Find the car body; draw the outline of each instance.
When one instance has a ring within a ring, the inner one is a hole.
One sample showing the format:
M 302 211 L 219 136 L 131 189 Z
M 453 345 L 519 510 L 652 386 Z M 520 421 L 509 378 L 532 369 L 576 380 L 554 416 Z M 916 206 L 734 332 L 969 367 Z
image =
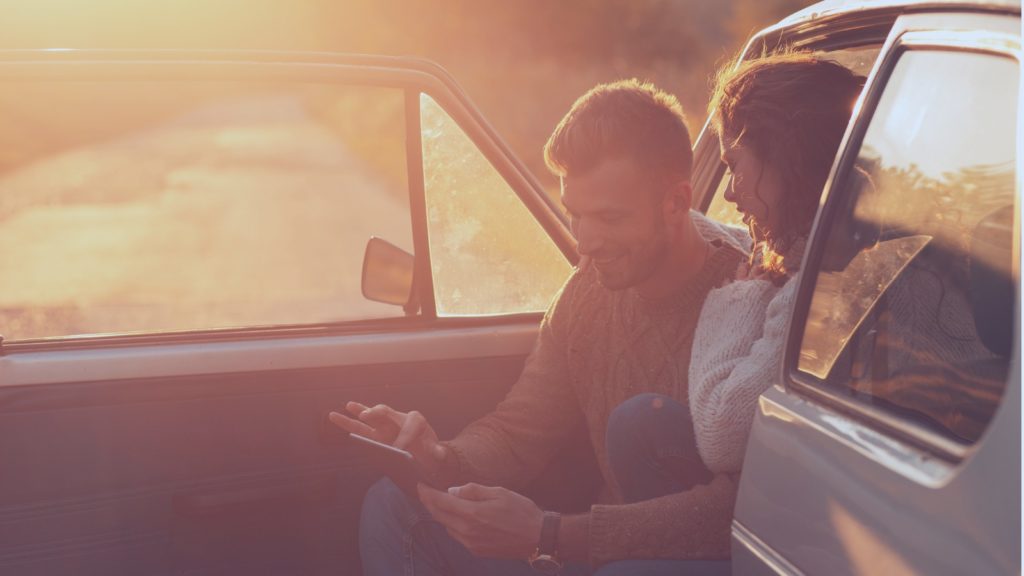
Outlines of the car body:
M 1011 574 L 1020 572 L 1020 204 L 1019 115 L 1020 3 L 826 2 L 809 7 L 756 36 L 746 50 L 749 55 L 780 43 L 825 51 L 877 51 L 864 70 L 868 80 L 834 165 L 810 239 L 779 383 L 762 395 L 747 450 L 733 525 L 733 572 L 737 574 Z M 998 257 L 987 252 L 993 229 L 998 228 Z
M 561 212 L 446 73 L 431 63 L 404 58 L 292 53 L 56 50 L 0 53 L 7 156 L 0 186 L 0 309 L 5 335 L 0 354 L 0 574 L 282 574 L 359 573 L 356 533 L 361 497 L 377 476 L 364 454 L 323 420 L 348 400 L 421 410 L 444 437 L 492 409 L 515 380 L 532 346 L 543 310 L 576 260 L 575 245 Z M 969 193 L 994 189 L 998 210 L 1012 206 L 1008 233 L 1004 213 L 976 215 L 965 245 L 986 247 L 997 278 L 980 291 L 1011 328 L 1011 352 L 985 359 L 1002 378 L 995 404 L 965 442 L 879 402 L 864 402 L 868 387 L 845 392 L 828 379 L 835 366 L 856 365 L 860 379 L 874 373 L 862 364 L 890 317 L 878 311 L 915 259 L 950 256 L 938 236 L 891 225 L 873 239 L 909 250 L 846 328 L 854 334 L 834 344 L 823 379 L 799 362 L 831 332 L 806 323 L 843 292 L 818 295 L 819 273 L 866 193 L 848 185 L 854 168 L 883 170 L 892 147 L 861 155 L 890 106 L 889 91 L 912 83 L 894 81 L 921 68 L 936 83 L 955 71 L 1007 82 L 1020 63 L 1020 4 L 955 2 L 827 2 L 807 9 L 754 36 L 745 54 L 794 46 L 828 53 L 870 76 L 838 155 L 809 247 L 782 377 L 761 399 L 746 458 L 733 529 L 733 573 L 1014 573 L 1020 571 L 1019 162 L 1015 155 L 1009 179 L 960 166 Z M 563 481 L 593 463 L 583 437 L 527 492 L 543 505 L 573 510 L 586 506 L 588 494 Z M 727 178 L 714 135 L 706 129 L 695 144 L 695 207 L 725 221 L 738 221 L 720 196 Z M 982 107 L 1003 119 L 978 125 L 1019 137 L 1015 110 L 999 110 L 1000 99 Z M 938 64 L 902 65 L 931 50 L 941 52 Z M 944 67 L 946 53 L 989 60 Z M 1002 86 L 969 94 L 974 100 L 1008 92 Z M 925 149 L 925 155 L 945 158 L 956 149 Z M 972 76 L 954 86 L 970 90 Z

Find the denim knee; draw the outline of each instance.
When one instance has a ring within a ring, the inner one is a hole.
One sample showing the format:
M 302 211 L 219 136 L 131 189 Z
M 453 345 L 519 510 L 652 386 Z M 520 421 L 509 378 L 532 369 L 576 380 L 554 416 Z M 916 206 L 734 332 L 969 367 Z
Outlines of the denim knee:
M 710 480 L 711 474 L 699 457 L 688 407 L 667 396 L 651 393 L 645 393 L 630 398 L 615 408 L 609 418 L 606 436 L 606 452 L 609 467 L 625 502 L 635 502 L 685 490 Z
M 606 434 L 608 444 L 620 444 L 623 440 L 649 438 L 652 433 L 656 435 L 664 428 L 671 429 L 683 425 L 689 427 L 689 414 L 687 409 L 670 397 L 654 393 L 642 393 L 628 399 L 615 408 L 609 417 Z
M 359 526 L 359 539 L 361 552 L 364 556 L 381 553 L 392 554 L 402 549 L 406 531 L 427 513 L 417 503 L 412 501 L 389 478 L 383 478 L 370 487 L 363 500 Z

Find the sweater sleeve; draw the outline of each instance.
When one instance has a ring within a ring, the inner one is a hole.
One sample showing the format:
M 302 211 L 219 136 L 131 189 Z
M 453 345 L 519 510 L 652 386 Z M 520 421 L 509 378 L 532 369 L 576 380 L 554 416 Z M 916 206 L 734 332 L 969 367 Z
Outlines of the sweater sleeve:
M 731 245 L 747 255 L 751 251 L 753 242 L 746 227 L 739 227 L 718 222 L 695 210 L 690 210 L 691 220 L 698 231 L 706 240 L 721 240 Z
M 472 423 L 455 438 L 445 443 L 454 455 L 451 474 L 455 480 L 516 488 L 522 487 L 540 473 L 570 437 L 586 425 L 571 384 L 568 363 L 568 333 L 574 312 L 574 302 L 583 274 L 577 272 L 569 280 L 556 298 L 541 324 L 537 340 L 520 376 L 507 395 L 493 412 Z
M 740 470 L 756 407 L 758 396 L 776 380 L 785 343 L 786 331 L 798 281 L 793 277 L 780 290 L 765 280 L 740 281 L 712 291 L 705 302 L 695 335 L 689 374 L 690 407 L 698 448 L 702 459 L 712 472 L 734 472 Z
M 719 474 L 713 478 L 710 484 L 697 486 L 687 491 L 640 502 L 628 504 L 592 506 L 590 517 L 590 562 L 594 566 L 629 558 L 654 558 L 700 560 L 727 559 L 730 554 L 730 529 L 738 488 L 738 476 L 729 474 Z

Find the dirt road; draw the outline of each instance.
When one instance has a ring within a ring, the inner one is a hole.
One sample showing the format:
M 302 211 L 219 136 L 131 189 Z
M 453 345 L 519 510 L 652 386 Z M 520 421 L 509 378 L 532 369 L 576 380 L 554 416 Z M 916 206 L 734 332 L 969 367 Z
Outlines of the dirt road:
M 55 154 L 0 176 L 0 333 L 12 339 L 83 333 L 165 330 L 336 320 L 401 314 L 400 308 L 367 302 L 360 294 L 361 259 L 366 240 L 373 234 L 411 250 L 408 206 L 399 200 L 403 191 L 391 190 L 351 153 L 335 133 L 314 121 L 297 95 L 277 92 L 207 105 L 143 130 Z

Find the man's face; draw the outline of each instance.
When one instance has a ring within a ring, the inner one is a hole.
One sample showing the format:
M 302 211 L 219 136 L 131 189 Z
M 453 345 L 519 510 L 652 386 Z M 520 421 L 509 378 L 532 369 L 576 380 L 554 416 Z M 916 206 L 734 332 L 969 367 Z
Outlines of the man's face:
M 562 202 L 568 213 L 581 255 L 590 256 L 602 284 L 609 289 L 617 290 L 641 284 L 666 264 L 670 245 L 670 234 L 663 213 L 664 182 L 659 190 L 657 181 L 631 159 L 621 158 L 604 162 L 584 175 L 567 176 L 562 179 Z

